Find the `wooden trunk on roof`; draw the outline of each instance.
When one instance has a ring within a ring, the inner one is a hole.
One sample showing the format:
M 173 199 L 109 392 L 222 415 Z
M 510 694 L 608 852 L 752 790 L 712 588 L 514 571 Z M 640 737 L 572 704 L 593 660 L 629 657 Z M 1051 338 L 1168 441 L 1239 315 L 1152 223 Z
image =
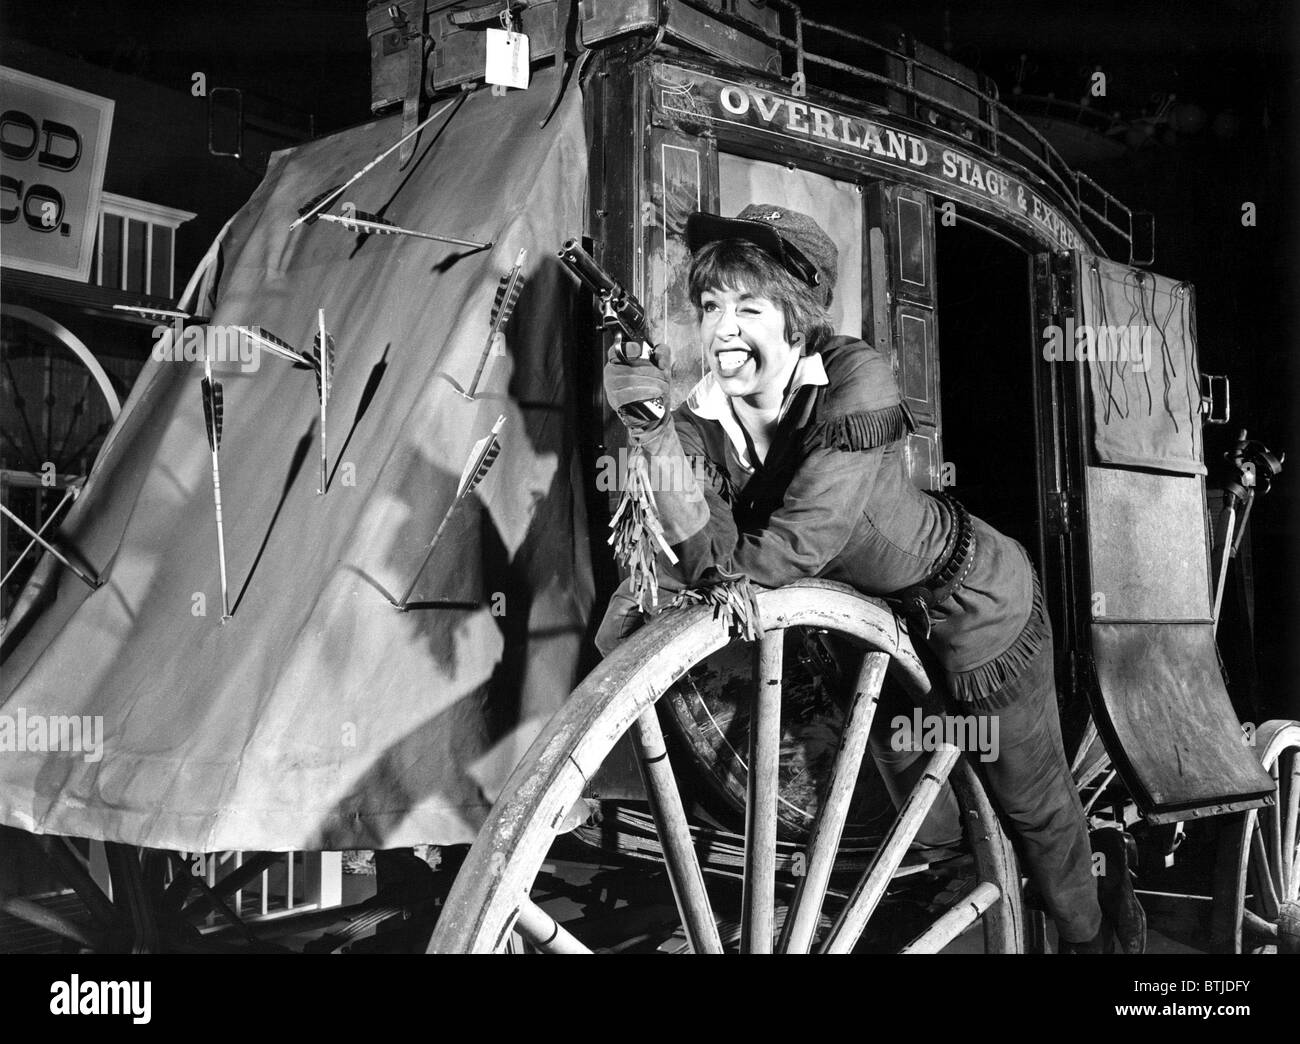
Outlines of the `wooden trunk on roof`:
M 557 48 L 570 55 L 638 34 L 653 38 L 662 29 L 663 38 L 752 69 L 779 73 L 780 55 L 769 38 L 780 33 L 779 11 L 749 0 L 596 0 L 512 0 L 509 6 L 513 29 L 527 35 L 531 65 L 555 61 Z M 372 75 L 371 109 L 378 113 L 404 102 L 410 84 L 418 82 L 424 99 L 444 89 L 484 78 L 488 29 L 502 29 L 507 0 L 484 3 L 471 0 L 370 0 L 367 9 L 367 31 L 370 43 Z M 413 81 L 410 69 L 414 60 L 423 72 Z

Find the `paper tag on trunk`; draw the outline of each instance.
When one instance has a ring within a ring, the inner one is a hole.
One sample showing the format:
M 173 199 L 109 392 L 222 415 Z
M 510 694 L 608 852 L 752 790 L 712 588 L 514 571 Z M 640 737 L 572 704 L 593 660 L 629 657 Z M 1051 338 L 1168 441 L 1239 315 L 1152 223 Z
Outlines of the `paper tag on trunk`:
M 529 42 L 526 34 L 490 28 L 486 30 L 486 61 L 485 80 L 489 83 L 523 89 L 529 86 Z

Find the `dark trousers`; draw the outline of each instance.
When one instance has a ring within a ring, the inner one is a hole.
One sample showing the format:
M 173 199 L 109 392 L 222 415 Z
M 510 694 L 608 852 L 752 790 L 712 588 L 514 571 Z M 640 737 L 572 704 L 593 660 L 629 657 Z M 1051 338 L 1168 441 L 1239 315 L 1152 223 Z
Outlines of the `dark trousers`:
M 996 716 L 998 745 L 996 757 L 986 762 L 973 758 L 1015 842 L 1029 876 L 1037 886 L 1062 938 L 1079 943 L 1097 935 L 1101 919 L 1086 821 L 1064 752 L 1057 706 L 1051 642 L 1046 642 L 1029 666 L 1013 682 L 995 694 L 995 702 L 1008 704 L 995 710 L 964 703 L 955 713 Z M 645 618 L 623 583 L 614 594 L 595 638 L 597 648 L 605 656 L 623 639 L 643 625 Z M 883 772 L 893 777 L 908 770 L 906 763 L 883 764 L 876 758 Z M 946 812 L 953 802 L 949 791 L 937 805 L 935 813 Z M 933 813 L 925 828 L 938 830 L 942 824 Z M 661 605 L 666 605 L 674 594 L 661 590 Z M 882 745 L 873 742 L 873 752 Z
M 1006 705 L 994 710 L 963 704 L 962 712 L 997 717 L 999 744 L 997 756 L 986 763 L 975 761 L 1009 830 L 1028 873 L 1037 886 L 1061 937 L 1075 943 L 1095 937 L 1102 923 L 1096 881 L 1092 873 L 1091 854 L 1086 818 L 1065 756 L 1061 737 L 1051 642 L 1044 645 L 1024 672 L 997 694 Z

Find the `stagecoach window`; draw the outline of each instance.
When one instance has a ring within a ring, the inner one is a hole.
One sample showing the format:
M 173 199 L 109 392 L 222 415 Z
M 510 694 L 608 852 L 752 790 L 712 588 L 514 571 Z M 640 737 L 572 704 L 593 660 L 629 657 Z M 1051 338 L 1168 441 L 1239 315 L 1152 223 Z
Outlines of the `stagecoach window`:
M 786 206 L 810 215 L 827 231 L 839 250 L 839 278 L 831 309 L 832 320 L 838 332 L 856 337 L 862 334 L 861 290 L 863 279 L 862 251 L 863 235 L 863 195 L 854 184 L 782 165 L 721 153 L 719 157 L 720 213 L 731 216 L 752 202 L 783 201 Z
M 927 285 L 924 224 L 925 216 L 924 208 L 919 201 L 901 197 L 897 200 L 900 250 L 900 278 L 907 283 L 923 287 Z

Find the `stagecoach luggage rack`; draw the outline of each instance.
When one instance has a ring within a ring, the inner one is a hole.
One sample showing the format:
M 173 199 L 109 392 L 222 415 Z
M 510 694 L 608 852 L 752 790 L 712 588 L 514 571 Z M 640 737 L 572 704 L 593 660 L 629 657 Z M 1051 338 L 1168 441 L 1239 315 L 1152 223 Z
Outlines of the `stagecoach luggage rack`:
M 635 34 L 653 37 L 661 31 L 664 37 L 738 66 L 780 74 L 781 59 L 777 47 L 758 36 L 780 37 L 779 11 L 748 0 L 674 0 L 673 4 L 652 0 L 509 0 L 510 13 L 517 28 L 528 36 L 531 64 L 553 60 L 561 34 L 569 53 Z M 422 96 L 426 98 L 443 89 L 484 78 L 487 28 L 500 28 L 507 0 L 398 0 L 367 0 L 367 28 L 371 57 L 371 110 L 378 113 L 401 105 L 406 97 L 412 60 L 422 62 Z M 748 23 L 755 27 L 754 36 L 743 30 Z
M 762 7 L 750 0 L 414 0 L 368 0 L 367 23 L 372 55 L 372 110 L 378 112 L 403 102 L 422 68 L 423 79 L 416 91 L 426 98 L 441 90 L 483 79 L 486 61 L 486 29 L 499 26 L 507 5 L 515 24 L 528 35 L 532 64 L 555 59 L 561 36 L 568 55 L 624 38 L 642 39 L 642 55 L 665 43 L 676 44 L 734 68 L 790 79 L 800 89 L 815 87 L 827 100 L 881 107 L 968 143 L 994 159 L 1015 164 L 1055 196 L 1064 209 L 1098 236 L 1114 237 L 1132 265 L 1149 265 L 1154 259 L 1154 223 L 1151 214 L 1132 210 L 1083 173 L 1073 169 L 1039 131 L 1000 99 L 996 83 L 903 33 L 883 42 L 804 17 L 793 0 L 767 0 Z M 818 47 L 841 57 L 810 50 L 805 44 L 810 35 Z M 414 104 L 407 104 L 407 122 L 413 123 Z
M 442 12 L 432 19 L 431 32 L 434 40 L 426 80 L 426 90 L 430 93 L 483 78 L 486 64 L 487 29 L 500 29 L 504 3 L 463 3 Z M 528 37 L 530 64 L 553 60 L 560 33 L 564 31 L 562 5 L 555 0 L 530 0 L 525 5 L 511 3 L 515 28 Z M 568 39 L 569 48 L 573 48 L 573 39 Z

